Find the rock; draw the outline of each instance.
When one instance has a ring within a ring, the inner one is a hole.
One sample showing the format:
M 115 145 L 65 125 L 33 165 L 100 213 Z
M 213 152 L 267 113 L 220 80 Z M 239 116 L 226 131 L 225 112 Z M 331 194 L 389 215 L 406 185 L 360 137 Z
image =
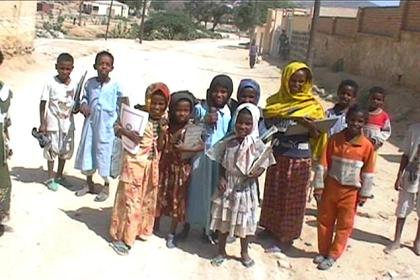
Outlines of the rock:
M 275 252 L 277 253 L 274 253 L 275 258 L 279 260 L 286 260 L 287 258 L 288 257 L 284 254 L 280 252 Z
M 287 269 L 291 269 L 292 267 L 289 262 L 288 262 L 285 260 L 277 260 L 277 263 L 278 267 Z
M 385 274 L 391 278 L 389 279 L 394 279 L 398 277 L 399 274 L 395 271 L 394 270 L 390 270 Z
M 310 247 L 314 246 L 311 244 L 313 243 L 308 242 L 305 242 L 304 245 Z

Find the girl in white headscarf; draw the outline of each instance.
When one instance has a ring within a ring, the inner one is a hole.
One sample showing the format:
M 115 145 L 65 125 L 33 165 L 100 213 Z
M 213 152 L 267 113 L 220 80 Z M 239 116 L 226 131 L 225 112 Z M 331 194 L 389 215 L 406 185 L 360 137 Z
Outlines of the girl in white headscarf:
M 249 267 L 254 264 L 248 253 L 248 245 L 250 237 L 254 235 L 257 227 L 257 220 L 256 211 L 258 206 L 257 185 L 257 179 L 264 171 L 269 166 L 276 163 L 270 150 L 268 157 L 255 168 L 253 165 L 256 160 L 261 157 L 265 149 L 265 144 L 259 139 L 258 124 L 260 117 L 260 110 L 256 105 L 249 103 L 244 103 L 239 106 L 236 111 L 233 119 L 235 124 L 235 133 L 227 137 L 216 145 L 208 152 L 208 156 L 214 160 L 220 163 L 220 178 L 218 190 L 213 197 L 212 205 L 210 229 L 219 233 L 219 244 L 218 255 L 210 262 L 216 266 L 220 266 L 227 257 L 225 249 L 227 236 L 236 236 L 241 238 L 241 261 L 244 266 Z

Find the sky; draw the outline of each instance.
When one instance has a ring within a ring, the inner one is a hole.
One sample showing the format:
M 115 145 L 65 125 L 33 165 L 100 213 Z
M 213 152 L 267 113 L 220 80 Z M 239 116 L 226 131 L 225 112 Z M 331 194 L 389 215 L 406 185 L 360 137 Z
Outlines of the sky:
M 394 0 L 388 0 L 376 1 L 372 1 L 372 0 L 370 1 L 380 6 L 398 6 L 400 1 Z

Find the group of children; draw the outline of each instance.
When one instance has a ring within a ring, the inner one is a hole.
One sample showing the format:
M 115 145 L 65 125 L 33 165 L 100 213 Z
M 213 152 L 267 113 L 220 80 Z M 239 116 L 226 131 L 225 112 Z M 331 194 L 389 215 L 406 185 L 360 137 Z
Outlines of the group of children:
M 120 111 L 123 103 L 129 105 L 120 85 L 108 76 L 113 69 L 114 58 L 111 53 L 104 51 L 97 54 L 94 66 L 98 75 L 86 81 L 80 103 L 74 98 L 77 86 L 70 77 L 75 62 L 70 54 L 64 53 L 58 56 L 56 66 L 58 74 L 47 82 L 43 91 L 40 106 L 40 126 L 38 130 L 48 138 L 44 148 L 44 155 L 48 162 L 47 188 L 56 191 L 64 181 L 63 174 L 65 162 L 72 157 L 74 146 L 74 116 L 76 106 L 85 118 L 74 167 L 86 175 L 86 185 L 75 195 L 96 194 L 95 201 L 105 201 L 109 195 L 109 184 L 113 166 L 120 162 L 119 181 L 110 223 L 111 246 L 119 255 L 127 255 L 137 238 L 144 239 L 159 230 L 160 218 L 167 215 L 173 219 L 165 241 L 168 248 L 175 248 L 178 242 L 186 238 L 192 225 L 202 227 L 204 236 L 211 242 L 218 242 L 218 253 L 211 261 L 211 265 L 220 266 L 227 258 L 225 247 L 229 239 L 239 236 L 241 243 L 241 263 L 247 268 L 255 264 L 248 252 L 248 245 L 257 228 L 258 223 L 257 210 L 259 202 L 258 177 L 276 161 L 267 144 L 260 137 L 267 130 L 262 111 L 257 105 L 261 94 L 258 83 L 250 79 L 241 80 L 237 93 L 237 101 L 231 98 L 233 91 L 233 82 L 227 75 L 217 75 L 210 83 L 205 100 L 198 100 L 187 90 L 172 93 L 164 83 L 152 83 L 146 90 L 144 105 L 134 106 L 149 113 L 149 120 L 142 135 L 120 124 Z M 352 230 L 356 209 L 372 197 L 373 177 L 377 151 L 390 136 L 391 130 L 389 117 L 384 110 L 385 90 L 376 86 L 369 91 L 368 113 L 355 104 L 358 92 L 358 84 L 351 80 L 343 80 L 338 87 L 338 101 L 325 115 L 339 119 L 329 131 L 329 139 L 315 168 L 314 195 L 318 203 L 318 240 L 319 254 L 314 260 L 320 270 L 329 269 L 343 252 Z M 404 153 L 395 187 L 400 193 L 397 211 L 398 216 L 395 242 L 387 250 L 398 248 L 405 218 L 418 201 L 420 127 L 414 124 L 409 130 L 403 148 Z M 9 154 L 6 145 L 8 121 L 7 110 L 11 95 L 0 83 L 0 97 L 1 153 L 0 218 L 4 218 L 10 198 L 10 178 L 5 160 Z M 185 145 L 184 140 L 192 126 L 202 127 L 201 141 L 194 147 Z M 125 151 L 121 156 L 116 153 L 121 137 L 126 137 L 140 148 L 136 154 Z M 96 171 L 104 179 L 101 190 L 95 190 L 93 177 Z M 290 76 L 296 85 L 290 84 L 298 95 L 301 77 Z M 415 241 L 415 253 L 420 253 L 420 232 Z M 54 174 L 54 161 L 58 157 L 58 170 Z M 305 119 L 309 126 L 313 126 L 313 121 Z M 178 224 L 184 225 L 177 235 Z M 260 158 L 258 166 L 253 165 Z

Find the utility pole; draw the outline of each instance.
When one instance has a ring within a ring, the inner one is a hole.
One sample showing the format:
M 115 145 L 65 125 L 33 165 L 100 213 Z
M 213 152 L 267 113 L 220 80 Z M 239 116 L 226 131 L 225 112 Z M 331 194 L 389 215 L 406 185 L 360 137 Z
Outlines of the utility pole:
M 82 12 L 84 1 L 82 1 L 84 0 L 80 1 L 79 10 L 78 25 L 81 26 L 82 18 Z
M 312 67 L 314 62 L 315 41 L 316 31 L 319 21 L 319 17 L 321 4 L 321 0 L 315 0 L 314 3 L 313 13 L 312 18 L 310 34 L 308 45 L 308 47 L 306 57 L 306 61 L 309 66 Z
M 147 0 L 143 0 L 143 5 L 141 19 L 140 26 L 139 43 L 142 44 L 144 31 L 144 22 L 146 10 L 147 4 Z
M 105 40 L 107 40 L 108 36 L 110 21 L 112 12 L 113 0 L 111 0 L 111 2 L 109 8 L 108 18 L 106 32 L 105 36 Z

